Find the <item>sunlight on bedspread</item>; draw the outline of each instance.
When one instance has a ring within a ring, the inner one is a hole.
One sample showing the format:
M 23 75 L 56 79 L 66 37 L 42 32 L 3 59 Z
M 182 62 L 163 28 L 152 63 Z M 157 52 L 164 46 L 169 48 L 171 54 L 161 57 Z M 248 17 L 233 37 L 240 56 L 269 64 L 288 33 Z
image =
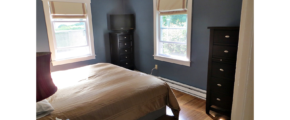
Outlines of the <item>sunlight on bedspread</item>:
M 67 87 L 78 84 L 82 81 L 85 80 L 89 79 L 88 78 L 88 74 L 90 70 L 90 67 L 80 67 L 82 68 L 78 68 L 70 70 L 60 71 L 52 72 L 51 74 L 53 81 L 58 88 L 58 89 Z

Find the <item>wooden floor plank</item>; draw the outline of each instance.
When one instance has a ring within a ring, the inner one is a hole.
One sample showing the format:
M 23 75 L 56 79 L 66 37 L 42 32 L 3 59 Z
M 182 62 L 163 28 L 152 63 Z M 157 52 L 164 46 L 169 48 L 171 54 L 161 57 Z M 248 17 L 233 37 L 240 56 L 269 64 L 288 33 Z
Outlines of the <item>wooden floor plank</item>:
M 177 99 L 178 98 L 180 97 L 185 94 L 179 91 L 176 91 L 175 89 L 174 93 Z
M 212 120 L 212 118 L 208 116 L 205 112 L 205 109 L 206 101 L 196 97 L 186 94 L 176 90 L 172 89 L 176 97 L 181 109 L 179 117 L 179 120 Z M 167 115 L 165 115 L 157 119 L 158 120 L 178 120 L 174 118 L 170 108 L 168 106 L 167 108 Z

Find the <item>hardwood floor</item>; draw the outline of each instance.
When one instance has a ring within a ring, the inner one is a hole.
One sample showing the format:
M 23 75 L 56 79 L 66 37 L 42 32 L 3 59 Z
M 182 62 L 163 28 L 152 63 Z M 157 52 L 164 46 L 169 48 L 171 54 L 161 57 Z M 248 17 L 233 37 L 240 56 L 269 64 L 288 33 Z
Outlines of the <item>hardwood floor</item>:
M 180 114 L 179 116 L 179 120 L 212 120 L 212 118 L 208 116 L 205 112 L 206 101 L 196 97 L 183 93 L 179 91 L 174 90 L 172 89 L 174 93 L 181 108 Z M 173 118 L 173 113 L 172 113 L 170 108 L 168 107 L 166 107 L 166 114 L 168 115 L 165 115 L 157 119 L 158 120 L 177 120 Z

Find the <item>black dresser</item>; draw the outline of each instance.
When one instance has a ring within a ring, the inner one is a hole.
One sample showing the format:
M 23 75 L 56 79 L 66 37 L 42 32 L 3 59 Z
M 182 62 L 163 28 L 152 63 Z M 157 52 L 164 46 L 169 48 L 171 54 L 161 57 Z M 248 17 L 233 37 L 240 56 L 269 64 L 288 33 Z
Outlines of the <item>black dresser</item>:
M 127 68 L 133 70 L 134 68 L 134 45 L 133 32 L 131 31 L 127 32 L 113 32 L 109 33 L 110 45 L 111 58 L 111 62 L 116 65 Z
M 206 107 L 206 113 L 211 115 L 213 117 L 223 116 L 225 120 L 226 119 L 230 119 L 231 115 L 232 102 L 233 98 L 233 92 L 235 76 L 236 60 L 237 54 L 237 50 L 239 34 L 239 27 L 208 27 L 210 30 L 210 42 L 208 66 L 208 77 L 207 84 Z M 215 115 L 209 113 L 215 113 Z

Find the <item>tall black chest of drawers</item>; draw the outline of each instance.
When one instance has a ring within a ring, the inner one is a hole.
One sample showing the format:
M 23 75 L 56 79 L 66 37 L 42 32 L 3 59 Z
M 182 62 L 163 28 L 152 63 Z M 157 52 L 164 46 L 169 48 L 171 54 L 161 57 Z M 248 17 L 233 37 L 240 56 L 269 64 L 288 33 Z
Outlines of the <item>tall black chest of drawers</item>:
M 134 68 L 134 45 L 133 32 L 131 31 L 127 32 L 113 32 L 109 33 L 110 44 L 111 60 L 112 63 L 119 66 L 133 70 Z
M 236 61 L 239 33 L 239 27 L 208 27 L 210 30 L 210 38 L 208 68 L 207 92 L 206 99 L 206 113 L 208 114 L 212 111 L 228 118 L 229 119 L 231 115 L 232 102 L 233 98 L 233 92 L 235 76 Z

